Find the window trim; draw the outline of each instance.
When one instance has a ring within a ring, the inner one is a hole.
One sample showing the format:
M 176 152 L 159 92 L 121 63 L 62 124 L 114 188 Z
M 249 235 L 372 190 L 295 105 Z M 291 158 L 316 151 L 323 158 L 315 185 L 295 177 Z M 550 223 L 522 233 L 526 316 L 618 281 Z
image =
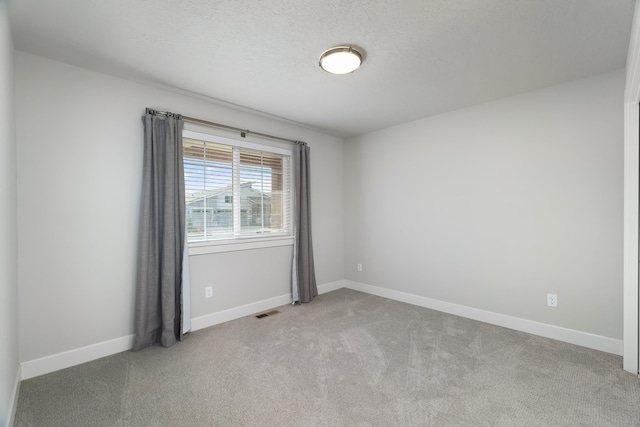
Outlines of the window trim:
M 294 242 L 293 227 L 291 223 L 287 232 L 272 234 L 268 236 L 258 237 L 250 235 L 244 236 L 237 236 L 232 238 L 224 239 L 188 242 L 189 254 L 191 256 L 203 255 L 207 254 L 287 246 L 292 246 Z M 292 158 L 292 150 L 274 146 L 235 139 L 186 129 L 182 129 L 182 137 L 191 139 L 249 149 L 258 151 L 275 153 Z M 293 185 L 293 168 L 290 168 L 289 175 L 289 184 L 290 192 Z M 293 202 L 291 199 L 289 203 L 289 208 L 293 210 Z M 289 215 L 294 215 L 292 210 Z M 188 240 L 188 235 L 184 237 Z M 294 195 L 290 194 L 290 198 Z
M 287 246 L 293 246 L 294 242 L 294 237 L 289 235 L 278 236 L 258 238 L 252 237 L 229 239 L 209 241 L 189 242 L 189 255 L 194 256 L 218 253 L 268 248 Z

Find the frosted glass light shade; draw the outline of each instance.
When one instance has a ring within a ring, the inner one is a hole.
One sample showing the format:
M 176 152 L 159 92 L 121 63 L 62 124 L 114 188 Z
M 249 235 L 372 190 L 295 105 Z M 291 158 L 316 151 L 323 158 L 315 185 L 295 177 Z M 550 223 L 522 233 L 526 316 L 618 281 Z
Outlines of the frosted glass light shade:
M 329 49 L 320 56 L 319 64 L 322 69 L 333 74 L 346 74 L 354 71 L 362 64 L 362 54 L 352 47 L 340 46 Z

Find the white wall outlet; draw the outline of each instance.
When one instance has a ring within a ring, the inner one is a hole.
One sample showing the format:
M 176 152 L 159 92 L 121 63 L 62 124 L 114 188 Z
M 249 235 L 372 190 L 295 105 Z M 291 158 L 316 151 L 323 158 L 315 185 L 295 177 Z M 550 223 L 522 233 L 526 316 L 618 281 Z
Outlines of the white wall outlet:
M 212 287 L 206 287 L 205 290 L 205 298 L 211 298 L 213 295 Z
M 362 264 L 360 263 L 358 263 L 357 266 L 357 270 L 358 272 L 362 272 L 363 270 Z
M 557 295 L 555 294 L 547 294 L 547 305 L 550 307 L 557 307 Z

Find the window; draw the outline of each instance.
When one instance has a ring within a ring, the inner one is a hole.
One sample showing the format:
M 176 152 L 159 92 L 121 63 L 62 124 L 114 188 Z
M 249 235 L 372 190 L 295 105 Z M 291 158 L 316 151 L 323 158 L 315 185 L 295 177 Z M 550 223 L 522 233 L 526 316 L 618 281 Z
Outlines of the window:
M 253 237 L 290 236 L 290 151 L 288 150 L 184 130 L 183 135 L 187 236 L 189 242 L 195 242 L 238 239 Z

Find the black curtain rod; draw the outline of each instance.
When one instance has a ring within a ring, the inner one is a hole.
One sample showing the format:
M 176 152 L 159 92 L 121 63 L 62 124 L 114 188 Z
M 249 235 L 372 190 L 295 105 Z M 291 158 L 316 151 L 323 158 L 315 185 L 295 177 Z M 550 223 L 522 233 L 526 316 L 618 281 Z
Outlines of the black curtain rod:
M 158 114 L 167 116 L 168 115 L 172 115 L 180 118 L 185 121 L 197 124 L 201 124 L 218 128 L 240 132 L 241 137 L 245 138 L 249 134 L 272 139 L 277 140 L 283 141 L 295 144 L 304 144 L 303 142 L 281 137 L 271 135 L 263 133 L 257 132 L 226 125 L 204 120 L 182 115 L 164 111 L 159 111 L 151 110 Z

